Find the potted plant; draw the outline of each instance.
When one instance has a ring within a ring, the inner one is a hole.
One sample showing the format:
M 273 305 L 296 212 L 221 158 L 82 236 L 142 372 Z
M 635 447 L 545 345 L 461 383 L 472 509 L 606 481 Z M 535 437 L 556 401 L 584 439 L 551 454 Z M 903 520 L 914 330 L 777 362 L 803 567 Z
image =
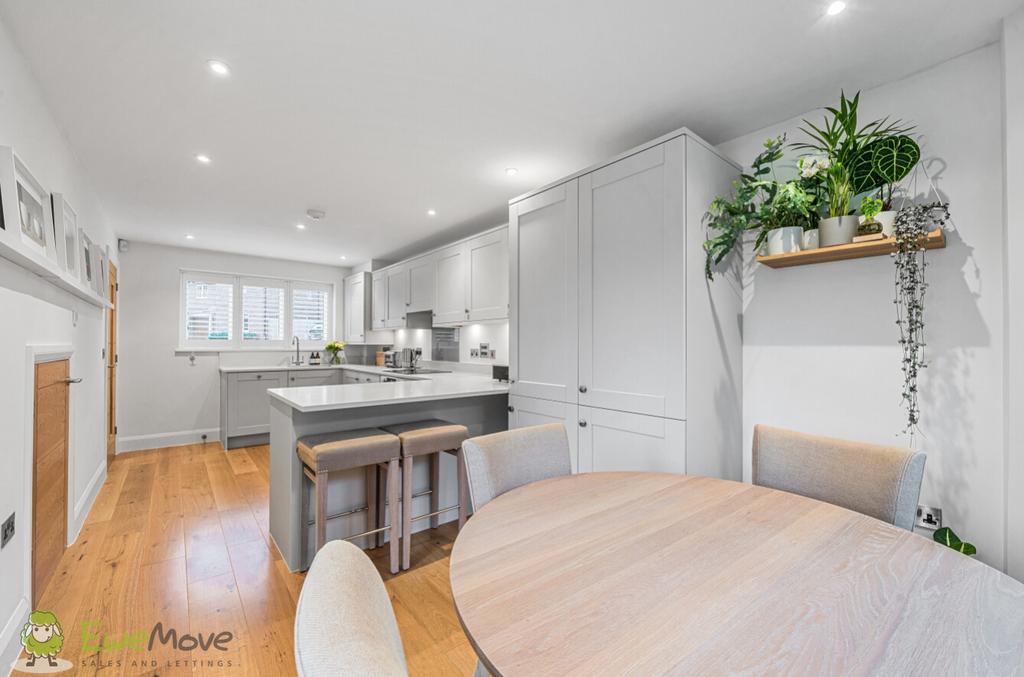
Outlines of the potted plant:
M 860 206 L 861 215 L 860 222 L 857 232 L 857 241 L 872 239 L 881 239 L 885 237 L 883 230 L 883 225 L 877 219 L 883 208 L 884 204 L 881 199 L 865 196 L 862 200 Z
M 765 233 L 769 255 L 773 255 L 801 251 L 804 229 L 814 211 L 814 198 L 795 180 L 773 186 L 774 194 L 770 202 L 765 203 L 762 208 L 762 228 Z
M 878 198 L 882 203 L 882 208 L 874 218 L 882 227 L 882 233 L 887 237 L 892 237 L 897 213 L 893 208 L 893 201 L 896 185 L 903 180 L 920 160 L 920 147 L 911 137 L 904 135 L 896 135 L 877 139 L 864 149 L 858 159 L 858 164 L 854 171 L 855 179 L 855 187 L 869 186 L 868 190 L 878 189 Z
M 880 152 L 879 160 L 883 159 L 882 141 L 902 135 L 911 128 L 902 125 L 902 121 L 883 118 L 858 126 L 859 91 L 851 100 L 842 92 L 839 107 L 826 107 L 827 115 L 822 125 L 818 126 L 806 120 L 802 131 L 809 137 L 809 141 L 793 144 L 797 148 L 807 150 L 827 159 L 824 170 L 817 173 L 822 176 L 828 196 L 828 217 L 819 222 L 821 246 L 829 246 L 851 242 L 856 232 L 859 219 L 849 214 L 849 205 L 854 195 L 881 188 L 885 179 L 874 173 L 873 157 L 876 151 Z
M 344 363 L 344 349 L 347 343 L 339 341 L 332 341 L 325 346 L 324 350 L 332 355 L 329 362 L 330 365 L 338 365 Z

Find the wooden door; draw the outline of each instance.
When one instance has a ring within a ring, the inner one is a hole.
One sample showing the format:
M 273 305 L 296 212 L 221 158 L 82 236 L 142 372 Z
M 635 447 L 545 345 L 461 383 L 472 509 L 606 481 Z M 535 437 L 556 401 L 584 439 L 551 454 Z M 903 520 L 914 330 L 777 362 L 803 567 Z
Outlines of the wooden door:
M 116 450 L 117 423 L 116 414 L 116 392 L 118 357 L 117 350 L 117 295 L 119 288 L 117 277 L 117 268 L 110 262 L 109 267 L 109 300 L 112 305 L 107 312 L 107 325 L 106 362 L 107 382 L 106 386 L 107 398 L 107 461 L 108 467 L 112 463 Z
M 409 296 L 407 302 L 407 312 L 416 312 L 432 310 L 435 304 L 435 293 L 436 257 L 431 255 L 416 259 L 410 262 L 408 267 L 409 285 Z
M 566 430 L 570 451 L 571 466 L 574 473 L 578 471 L 578 443 L 579 429 L 577 411 L 577 405 L 534 398 L 521 397 L 512 395 L 509 399 L 509 429 L 513 429 L 550 423 L 562 423 Z
M 405 317 L 409 296 L 409 285 L 408 268 L 404 265 L 398 265 L 386 271 L 387 283 L 387 315 L 385 327 L 390 328 L 405 328 Z
M 510 379 L 512 394 L 571 403 L 577 403 L 578 335 L 577 317 L 578 309 L 578 182 L 573 180 L 510 206 L 509 251 L 511 277 L 510 288 Z
M 632 471 L 686 473 L 686 461 L 685 422 L 677 420 L 581 406 L 578 410 L 579 422 L 579 472 Z
M 685 420 L 685 238 L 684 227 L 685 167 L 684 139 L 679 138 L 632 155 L 580 178 L 579 293 L 579 404 Z
M 382 329 L 386 328 L 388 295 L 387 294 L 387 278 L 386 271 L 372 274 L 372 329 Z
M 438 253 L 435 268 L 435 285 L 434 324 L 460 323 L 468 319 L 468 306 L 466 296 L 465 247 L 462 243 L 442 250 Z
M 36 364 L 35 371 L 34 433 L 33 439 L 32 586 L 33 609 L 41 597 L 60 560 L 67 543 L 67 471 L 69 404 L 69 359 Z
M 466 245 L 468 320 L 473 321 L 499 319 L 507 318 L 509 310 L 509 278 L 508 233 L 506 228 L 469 240 Z

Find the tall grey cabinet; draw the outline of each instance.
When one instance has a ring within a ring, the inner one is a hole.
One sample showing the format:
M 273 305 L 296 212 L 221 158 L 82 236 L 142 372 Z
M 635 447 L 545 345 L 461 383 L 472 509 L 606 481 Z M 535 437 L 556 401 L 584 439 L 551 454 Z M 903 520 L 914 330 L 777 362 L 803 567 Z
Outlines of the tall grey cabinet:
M 727 192 L 739 169 L 688 130 L 682 129 L 510 202 L 509 234 L 510 279 L 510 428 L 557 420 L 565 423 L 575 452 L 574 469 L 581 471 L 638 470 L 694 473 L 734 479 L 741 477 L 741 290 L 738 265 L 720 272 L 710 284 L 703 275 L 703 216 L 714 195 Z

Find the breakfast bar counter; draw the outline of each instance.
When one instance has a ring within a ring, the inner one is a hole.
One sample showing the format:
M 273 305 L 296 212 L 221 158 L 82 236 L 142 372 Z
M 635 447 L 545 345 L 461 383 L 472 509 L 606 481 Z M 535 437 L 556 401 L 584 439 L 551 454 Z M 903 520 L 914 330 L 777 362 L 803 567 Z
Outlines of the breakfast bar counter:
M 496 382 L 487 376 L 469 371 L 418 376 L 416 380 L 376 383 L 268 389 L 270 412 L 270 475 L 269 518 L 271 536 L 291 571 L 306 569 L 314 552 L 301 552 L 301 529 L 312 530 L 312 515 L 302 515 L 303 472 L 296 451 L 297 440 L 306 435 L 388 425 L 434 418 L 465 425 L 471 437 L 507 429 L 508 384 Z M 362 470 L 333 474 L 328 494 L 328 516 L 336 516 L 327 523 L 327 539 L 341 538 L 367 531 L 365 506 L 366 500 Z M 441 469 L 440 505 L 449 506 L 457 504 L 454 459 L 443 458 Z M 426 463 L 416 468 L 413 491 L 429 486 Z M 414 514 L 427 513 L 428 497 L 423 495 L 413 507 Z M 457 514 L 453 511 L 442 516 L 442 521 L 454 519 Z M 429 520 L 422 520 L 417 526 L 427 529 Z

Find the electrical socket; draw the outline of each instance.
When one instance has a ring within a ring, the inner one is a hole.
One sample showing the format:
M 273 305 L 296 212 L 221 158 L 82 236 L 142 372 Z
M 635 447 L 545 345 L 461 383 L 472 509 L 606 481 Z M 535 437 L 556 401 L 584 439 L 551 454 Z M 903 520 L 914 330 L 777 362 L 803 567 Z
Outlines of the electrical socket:
M 480 350 L 477 348 L 471 348 L 470 351 L 470 356 L 473 357 L 480 357 Z
M 0 531 L 0 548 L 5 547 L 15 534 L 15 513 L 12 513 L 4 522 Z
M 919 505 L 917 512 L 916 526 L 931 530 L 937 530 L 942 528 L 942 512 L 941 508 Z
M 496 357 L 496 350 L 492 349 L 489 352 L 489 357 L 493 359 L 497 358 Z

